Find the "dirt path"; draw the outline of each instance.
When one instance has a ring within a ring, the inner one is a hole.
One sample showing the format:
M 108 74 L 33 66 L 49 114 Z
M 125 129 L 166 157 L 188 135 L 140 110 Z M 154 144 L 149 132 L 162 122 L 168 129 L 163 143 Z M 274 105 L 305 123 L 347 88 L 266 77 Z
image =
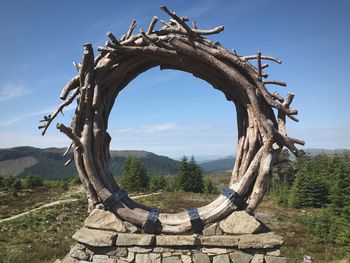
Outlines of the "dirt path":
M 16 215 L 7 218 L 1 219 L 0 218 L 0 223 L 8 221 L 15 219 L 16 219 L 25 215 L 29 214 L 33 212 L 41 209 L 46 208 L 53 206 L 59 205 L 60 204 L 73 202 L 79 200 L 77 199 L 67 199 L 65 200 L 60 200 L 48 203 L 33 209 Z
M 157 193 L 142 194 L 140 195 L 130 196 L 130 198 L 135 199 L 139 199 L 139 198 L 151 196 L 160 194 L 160 192 L 155 192 Z
M 38 207 L 22 213 L 6 218 L 0 219 L 0 223 L 16 219 L 23 216 L 31 213 L 38 210 L 54 206 L 61 204 L 73 202 L 77 201 L 79 199 L 73 198 L 69 198 L 71 199 L 67 199 L 55 201 L 48 203 Z M 158 193 L 152 193 L 148 194 L 143 194 L 134 196 L 130 196 L 130 198 L 135 199 L 160 194 Z

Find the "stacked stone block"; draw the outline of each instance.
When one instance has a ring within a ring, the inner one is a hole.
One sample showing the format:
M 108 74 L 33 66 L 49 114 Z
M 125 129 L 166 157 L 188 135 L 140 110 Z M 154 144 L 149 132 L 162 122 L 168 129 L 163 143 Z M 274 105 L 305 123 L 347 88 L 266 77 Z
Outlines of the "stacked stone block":
M 274 233 L 269 231 L 257 220 L 243 211 L 235 212 L 225 219 L 204 229 L 203 235 L 155 235 L 142 233 L 141 229 L 129 223 L 122 221 L 110 212 L 99 209 L 95 209 L 85 221 L 83 227 L 72 236 L 77 242 L 71 249 L 68 255 L 62 260 L 56 260 L 62 263 L 85 263 L 89 262 L 100 263 L 125 263 L 129 262 L 142 263 L 190 263 L 194 262 L 203 263 L 274 263 L 286 263 L 287 259 L 281 256 L 280 248 L 283 243 L 282 238 Z

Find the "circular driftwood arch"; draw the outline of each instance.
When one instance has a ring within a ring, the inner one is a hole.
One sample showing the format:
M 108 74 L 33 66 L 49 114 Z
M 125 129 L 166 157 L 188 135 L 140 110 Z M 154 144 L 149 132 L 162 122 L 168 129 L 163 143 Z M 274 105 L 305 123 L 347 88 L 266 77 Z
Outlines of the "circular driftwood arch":
M 295 95 L 289 93 L 285 99 L 277 93 L 271 93 L 266 89 L 267 84 L 286 86 L 285 82 L 262 80 L 268 76 L 262 70 L 269 66 L 261 61 L 266 60 L 281 63 L 279 59 L 268 56 L 262 56 L 260 52 L 252 56 L 239 56 L 235 51 L 231 52 L 222 47 L 218 42 L 213 43 L 203 36 L 218 33 L 223 30 L 223 26 L 208 30 L 197 29 L 195 22 L 191 28 L 187 24 L 188 18 L 178 16 L 163 6 L 160 8 L 170 16 L 170 22 L 160 21 L 164 25 L 158 30 L 154 30 L 158 17 L 153 18 L 146 33 L 141 28 L 139 34 L 132 34 L 137 22 L 133 20 L 127 33 L 119 40 L 110 32 L 106 33 L 110 39 L 104 47 L 99 47 L 100 54 L 95 58 L 91 44 L 84 44 L 84 52 L 81 64 L 74 64 L 79 74 L 71 79 L 63 89 L 60 97 L 63 101 L 52 115 L 45 116 L 40 125 L 44 135 L 52 120 L 68 105 L 77 99 L 77 106 L 70 128 L 58 123 L 56 127 L 73 141 L 64 155 L 68 154 L 73 147 L 73 157 L 67 161 L 66 166 L 74 159 L 81 180 L 87 193 L 90 209 L 99 203 L 103 203 L 112 211 L 123 219 L 143 228 L 145 232 L 180 233 L 188 232 L 193 226 L 194 219 L 199 220 L 203 226 L 218 221 L 236 210 L 241 209 L 252 212 L 262 200 L 274 158 L 284 146 L 297 155 L 298 151 L 294 144 L 304 144 L 304 142 L 287 136 L 285 128 L 286 116 L 296 121 L 297 110 L 289 107 Z M 139 204 L 130 199 L 125 192 L 121 190 L 114 180 L 109 168 L 110 162 L 109 147 L 111 139 L 107 131 L 109 115 L 119 92 L 131 81 L 144 71 L 157 66 L 163 69 L 174 69 L 188 72 L 205 81 L 224 93 L 227 100 L 235 103 L 237 113 L 238 137 L 236 159 L 229 186 L 218 198 L 208 205 L 190 211 L 173 214 L 159 213 L 152 209 Z M 256 60 L 256 66 L 251 65 L 250 60 Z

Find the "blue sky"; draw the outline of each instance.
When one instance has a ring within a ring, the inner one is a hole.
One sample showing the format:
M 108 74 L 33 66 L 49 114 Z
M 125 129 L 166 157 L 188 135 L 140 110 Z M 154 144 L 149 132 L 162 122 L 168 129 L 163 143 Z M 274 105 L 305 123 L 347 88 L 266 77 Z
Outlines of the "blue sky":
M 285 1 L 279 0 L 199 1 L 34 1 L 0 0 L 0 31 L 1 35 L 0 86 L 0 148 L 28 145 L 40 147 L 63 147 L 69 143 L 65 136 L 57 131 L 54 124 L 43 138 L 37 128 L 38 119 L 51 111 L 60 103 L 59 94 L 65 83 L 76 73 L 71 62 L 81 60 L 83 43 L 92 42 L 97 55 L 97 46 L 103 44 L 106 39 L 105 33 L 110 30 L 119 37 L 126 32 L 132 19 L 137 19 L 137 27 L 147 28 L 150 20 L 155 14 L 161 19 L 169 19 L 158 7 L 163 3 L 178 14 L 197 21 L 198 26 L 205 29 L 224 24 L 225 30 L 218 35 L 210 37 L 228 49 L 235 48 L 240 55 L 253 55 L 260 49 L 263 54 L 276 56 L 284 59 L 281 65 L 271 65 L 267 70 L 270 74 L 269 79 L 287 81 L 288 87 L 269 86 L 272 91 L 278 90 L 283 96 L 289 91 L 297 94 L 292 105 L 299 109 L 299 123 L 287 122 L 288 135 L 306 140 L 306 148 L 350 148 L 350 108 L 349 104 L 350 86 L 348 79 L 350 72 L 350 1 Z M 194 155 L 199 158 L 225 156 L 235 153 L 237 136 L 234 105 L 226 101 L 222 94 L 203 81 L 183 72 L 173 71 L 161 71 L 156 68 L 141 75 L 119 94 L 110 119 L 109 131 L 112 136 L 112 149 L 142 149 L 176 158 L 185 155 Z M 73 113 L 72 106 L 57 121 L 69 124 Z

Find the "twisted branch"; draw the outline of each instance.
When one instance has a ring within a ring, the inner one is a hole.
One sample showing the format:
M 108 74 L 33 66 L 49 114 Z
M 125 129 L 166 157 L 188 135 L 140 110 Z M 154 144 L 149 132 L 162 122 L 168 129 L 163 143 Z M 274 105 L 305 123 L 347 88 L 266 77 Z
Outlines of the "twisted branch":
M 171 17 L 169 21 L 160 21 L 164 26 L 155 30 L 158 18 L 153 17 L 146 32 L 141 29 L 139 34 L 133 34 L 137 20 L 133 20 L 125 36 L 118 40 L 111 31 L 106 33 L 110 41 L 106 41 L 105 46 L 97 48 L 101 53 L 94 59 L 92 44 L 85 44 L 82 61 L 78 69 L 79 75 L 72 78 L 62 90 L 60 97 L 64 100 L 52 114 L 44 117 L 39 126 L 45 132 L 57 114 L 77 97 L 77 107 L 70 128 L 58 123 L 57 128 L 68 136 L 73 142 L 66 152 L 74 145 L 74 157 L 67 161 L 67 165 L 74 160 L 80 177 L 87 193 L 90 207 L 99 202 L 108 202 L 109 208 L 123 219 L 141 227 L 145 222 L 149 209 L 127 198 L 117 204 L 111 196 L 119 187 L 115 182 L 109 169 L 110 163 L 109 146 L 111 139 L 107 131 L 109 115 L 119 92 L 131 81 L 143 72 L 158 65 L 163 69 L 174 69 L 188 72 L 208 82 L 215 88 L 223 92 L 227 100 L 235 102 L 237 112 L 238 136 L 236 160 L 229 185 L 246 201 L 246 208 L 249 213 L 255 210 L 264 195 L 274 157 L 285 146 L 297 156 L 298 151 L 294 144 L 305 144 L 301 140 L 287 136 L 285 126 L 287 117 L 296 120 L 297 110 L 290 108 L 294 95 L 290 93 L 284 98 L 276 92 L 272 93 L 266 88 L 267 84 L 287 86 L 284 82 L 267 80 L 261 81 L 269 75 L 262 71 L 269 64 L 263 64 L 262 60 L 270 60 L 280 64 L 281 60 L 277 58 L 263 55 L 259 52 L 252 56 L 238 56 L 236 52 L 231 52 L 222 47 L 219 42 L 214 43 L 202 36 L 221 32 L 225 28 L 221 26 L 210 29 L 198 29 L 194 21 L 192 28 L 187 25 L 188 18 L 178 16 L 165 6 L 161 6 L 162 10 Z M 206 225 L 223 218 L 238 208 L 221 194 L 215 201 L 203 207 L 198 208 L 199 215 Z M 187 213 L 167 214 L 161 213 L 159 218 L 162 233 L 183 233 L 190 230 L 191 226 Z M 257 61 L 257 66 L 251 64 L 252 59 Z M 274 143 L 278 145 L 278 149 L 273 148 Z M 277 109 L 277 117 L 272 109 Z

